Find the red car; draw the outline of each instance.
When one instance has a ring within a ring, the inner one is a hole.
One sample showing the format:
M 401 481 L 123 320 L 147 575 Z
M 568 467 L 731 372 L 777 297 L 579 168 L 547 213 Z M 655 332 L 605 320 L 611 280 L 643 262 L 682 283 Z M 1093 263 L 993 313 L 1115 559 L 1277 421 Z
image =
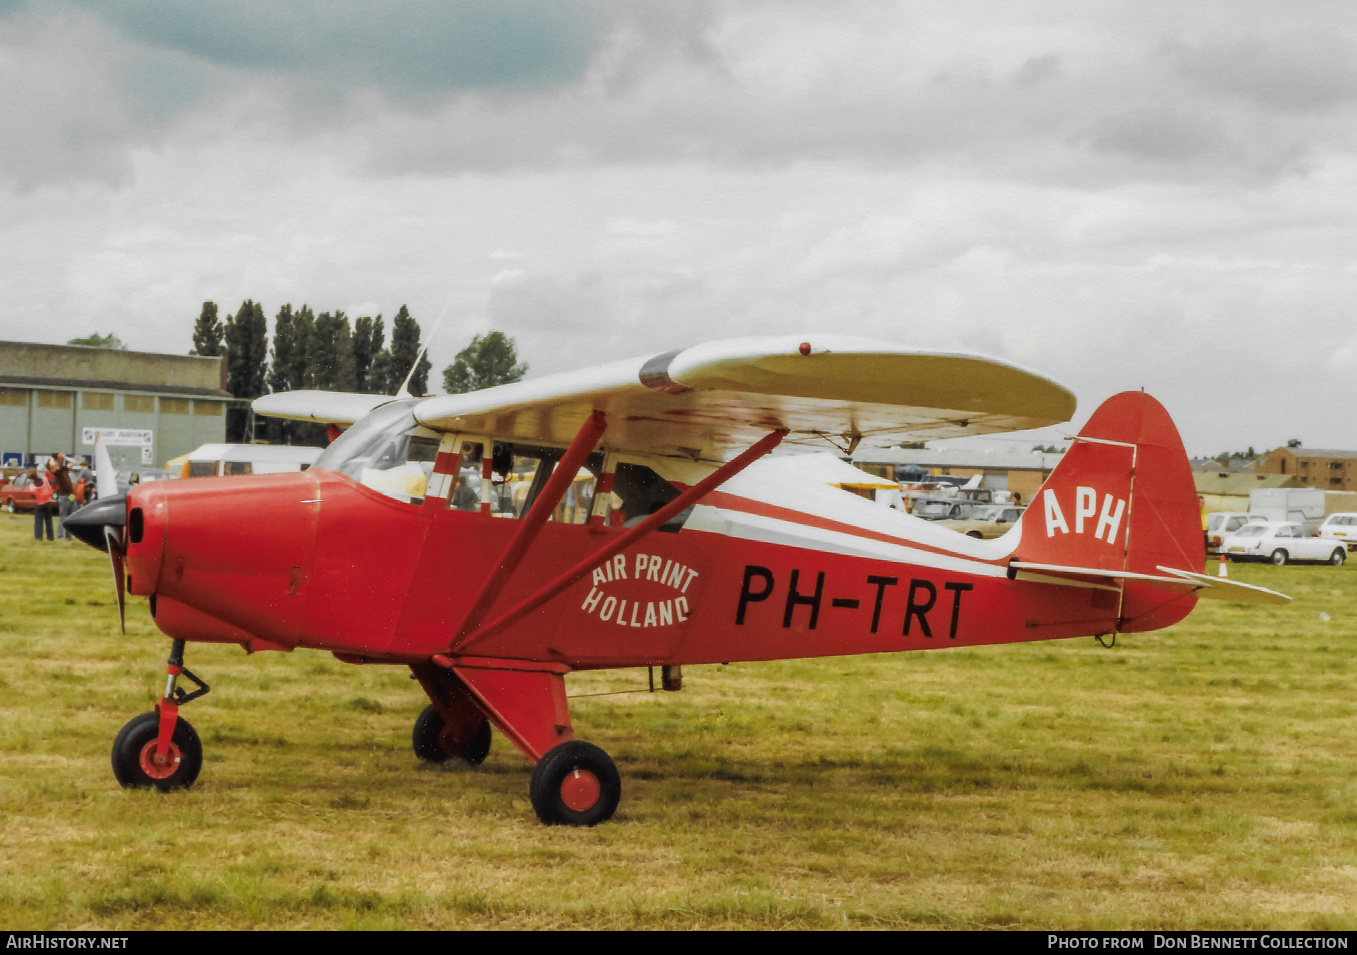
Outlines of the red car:
M 11 482 L 0 485 L 0 507 L 12 514 L 22 510 L 32 510 L 35 506 L 31 480 L 27 473 L 21 473 Z

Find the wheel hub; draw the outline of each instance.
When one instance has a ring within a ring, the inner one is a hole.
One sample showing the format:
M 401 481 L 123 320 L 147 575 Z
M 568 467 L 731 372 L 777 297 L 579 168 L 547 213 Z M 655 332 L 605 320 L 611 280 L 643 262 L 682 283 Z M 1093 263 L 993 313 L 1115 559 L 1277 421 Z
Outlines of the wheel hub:
M 576 812 L 582 812 L 594 806 L 601 795 L 602 787 L 597 777 L 590 770 L 577 768 L 570 772 L 562 781 L 560 788 L 561 801 L 569 809 Z
M 140 754 L 139 763 L 142 770 L 147 776 L 153 779 L 168 779 L 178 771 L 182 756 L 180 750 L 172 741 L 169 745 L 167 752 L 164 756 L 156 756 L 156 740 L 152 739 L 143 748 Z

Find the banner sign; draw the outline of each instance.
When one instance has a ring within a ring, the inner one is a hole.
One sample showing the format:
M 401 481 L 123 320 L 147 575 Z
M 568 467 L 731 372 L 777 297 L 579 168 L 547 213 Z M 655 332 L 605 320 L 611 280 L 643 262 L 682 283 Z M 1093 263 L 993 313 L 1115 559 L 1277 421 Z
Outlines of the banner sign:
M 82 430 L 82 445 L 93 446 L 97 439 L 109 447 L 141 447 L 141 464 L 150 465 L 153 459 L 153 429 L 136 429 L 85 427 Z

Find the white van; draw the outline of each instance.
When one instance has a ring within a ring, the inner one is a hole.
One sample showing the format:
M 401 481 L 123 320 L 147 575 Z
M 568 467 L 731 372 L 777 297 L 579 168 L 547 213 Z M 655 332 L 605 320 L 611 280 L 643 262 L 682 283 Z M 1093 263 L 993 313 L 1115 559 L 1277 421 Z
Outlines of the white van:
M 252 474 L 298 472 L 310 467 L 324 450 L 318 447 L 251 444 L 205 444 L 190 453 L 183 467 L 181 477 L 198 477 Z
M 1254 489 L 1250 492 L 1249 511 L 1264 515 L 1272 521 L 1303 523 L 1307 535 L 1315 535 L 1325 517 L 1325 492 L 1318 488 L 1295 488 Z

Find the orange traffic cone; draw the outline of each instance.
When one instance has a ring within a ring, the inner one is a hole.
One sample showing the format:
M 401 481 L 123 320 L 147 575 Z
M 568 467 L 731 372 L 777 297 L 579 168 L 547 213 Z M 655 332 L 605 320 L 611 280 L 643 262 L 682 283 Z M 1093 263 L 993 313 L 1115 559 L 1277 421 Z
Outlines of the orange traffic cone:
M 1219 554 L 1219 564 L 1218 577 L 1224 579 L 1228 579 L 1227 566 L 1227 559 L 1225 554 L 1222 550 Z

